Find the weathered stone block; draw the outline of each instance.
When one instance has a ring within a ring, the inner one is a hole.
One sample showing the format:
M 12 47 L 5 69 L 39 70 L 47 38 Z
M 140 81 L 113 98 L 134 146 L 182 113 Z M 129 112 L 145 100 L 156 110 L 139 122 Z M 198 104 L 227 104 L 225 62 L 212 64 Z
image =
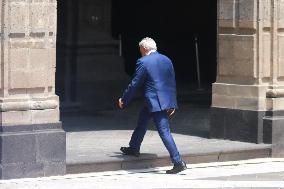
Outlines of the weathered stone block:
M 47 71 L 43 69 L 39 70 L 32 71 L 29 73 L 27 81 L 26 81 L 28 85 L 27 88 L 32 88 L 43 87 L 43 89 L 46 85 L 47 79 L 46 80 L 47 75 Z
M 47 87 L 49 87 L 54 88 L 55 86 L 55 75 L 53 74 L 50 75 L 50 74 L 49 75 L 47 78 Z M 53 73 L 55 73 L 55 68 L 50 68 L 49 71 L 49 73 Z
M 215 94 L 230 96 L 239 96 L 254 97 L 258 97 L 260 93 L 265 94 L 266 91 L 264 91 L 263 92 L 262 87 L 258 86 L 244 85 L 231 84 L 225 83 L 217 83 L 217 82 L 213 84 L 212 89 L 212 93 Z
M 11 71 L 10 73 L 9 88 L 12 89 L 23 88 L 27 88 L 28 85 L 27 82 L 29 76 L 27 75 L 29 75 L 27 71 Z
M 263 70 L 262 75 L 263 73 L 262 77 L 270 77 L 271 71 L 270 67 L 271 65 L 271 34 L 269 33 L 263 33 L 263 39 L 262 37 L 263 43 L 262 52 L 261 56 L 262 56 L 261 60 L 262 70 Z
M 284 157 L 284 117 L 282 116 L 272 116 L 274 117 L 269 116 L 264 118 L 264 142 L 272 144 L 272 157 Z
M 284 77 L 284 52 L 283 54 L 284 50 L 284 32 L 283 34 L 278 36 L 278 44 L 279 42 L 278 49 L 278 54 L 279 58 L 277 59 L 279 60 L 278 67 L 278 77 Z
M 43 172 L 44 172 L 44 176 L 62 175 L 64 175 L 66 172 L 66 163 L 65 161 L 61 161 L 59 162 L 52 162 L 44 165 Z
M 228 94 L 228 88 L 226 84 L 220 83 L 213 83 L 212 86 L 212 94 L 225 95 L 227 96 Z
M 27 25 L 28 13 L 28 7 L 26 3 L 27 2 L 20 1 L 22 2 L 10 2 L 9 7 L 9 32 L 12 33 L 25 33 Z
M 36 138 L 38 145 L 37 159 L 39 162 L 43 162 L 50 161 L 56 163 L 54 162 L 59 162 L 64 163 L 61 161 L 65 160 L 65 156 L 66 152 L 66 144 L 65 146 L 66 140 L 65 142 L 66 135 L 64 131 L 49 131 L 51 132 L 46 132 L 38 133 L 37 137 Z M 65 153 L 61 153 L 64 152 L 65 152 Z
M 15 125 L 10 129 L 11 126 L 4 127 L 0 125 L 0 179 L 6 179 L 28 177 L 40 177 L 54 175 L 61 175 L 66 173 L 66 137 L 65 132 L 61 129 L 61 125 L 58 121 L 57 123 L 52 123 L 41 125 Z
M 257 0 L 239 0 L 239 18 L 238 23 L 239 21 L 239 27 L 242 28 L 256 29 L 257 23 L 256 24 L 257 10 Z
M 227 88 L 228 94 L 230 96 L 235 96 L 248 98 L 252 98 L 265 97 L 266 93 L 267 86 L 253 85 L 244 85 L 226 84 L 219 84 L 222 86 Z
M 47 85 L 47 76 L 49 75 L 53 76 L 55 72 L 51 73 L 47 71 L 49 71 L 48 69 L 50 66 L 50 61 L 49 50 L 47 49 L 31 49 L 30 52 L 30 71 L 28 81 L 28 88 L 41 87 L 46 87 Z
M 215 109 L 217 108 L 214 106 L 212 106 L 210 113 L 210 137 L 213 138 L 224 139 L 225 137 L 225 115 L 221 115 L 224 113 L 218 109 L 221 109 L 219 108 Z
M 255 77 L 255 69 L 256 65 L 255 56 L 256 58 L 255 51 L 255 45 L 254 47 L 255 37 L 253 36 L 243 36 L 241 37 L 237 37 L 235 41 L 234 42 L 234 47 L 233 51 L 234 55 L 232 58 L 232 62 L 234 65 L 234 75 L 239 76 L 246 76 Z
M 232 97 L 223 95 L 213 94 L 212 95 L 212 107 L 222 107 L 231 108 L 233 109 L 235 105 L 234 99 Z
M 24 48 L 18 48 L 16 49 L 10 49 L 9 60 L 10 58 L 10 69 L 14 71 L 17 70 L 27 71 L 28 65 L 28 53 L 29 53 L 28 49 Z
M 34 135 L 28 133 L 24 134 L 25 135 L 18 133 L 20 134 L 14 135 L 3 135 L 1 136 L 2 154 L 1 163 L 6 164 L 23 164 L 29 162 L 36 162 L 36 158 L 34 149 L 36 148 L 36 143 Z M 19 155 L 15 156 L 15 151 Z
M 265 111 L 266 109 L 266 99 L 264 98 L 252 98 L 242 97 L 238 97 L 240 98 L 235 98 L 235 109 L 246 110 L 260 110 Z
M 259 2 L 260 4 L 261 9 L 260 10 L 262 14 L 261 13 L 262 17 L 260 18 L 263 22 L 263 27 L 268 28 L 272 27 L 271 26 L 271 0 L 263 0 Z
M 48 54 L 48 59 L 50 60 L 49 67 L 54 68 L 56 68 L 56 48 L 50 48 Z
M 263 135 L 263 118 L 266 112 L 262 111 L 253 111 L 233 109 L 221 108 L 211 108 L 210 133 L 211 138 L 220 138 L 232 140 L 249 142 L 258 143 L 262 143 Z
M 0 166 L 0 179 L 13 179 L 26 177 L 30 178 L 32 177 L 36 177 L 40 175 L 44 175 L 43 172 L 43 164 L 41 163 L 37 163 L 31 164 L 28 163 L 24 164 L 6 164 L 2 165 L 2 170 Z M 2 172 L 2 176 L 1 174 Z
M 223 107 L 235 109 L 254 110 L 266 110 L 266 92 L 267 88 L 266 86 L 250 85 L 224 84 L 226 83 L 214 83 L 212 89 L 212 107 Z
M 278 27 L 283 29 L 284 27 L 284 0 L 279 0 L 278 3 L 279 3 L 278 8 Z
M 41 3 L 31 3 L 30 6 L 31 7 L 30 12 L 30 22 L 31 32 L 34 33 L 41 32 L 45 32 L 47 20 L 46 14 L 46 7 Z
M 284 110 L 284 98 L 269 98 L 271 99 L 267 99 L 271 101 L 271 110 L 277 111 L 282 110 Z
M 256 77 L 256 73 L 255 69 L 256 65 L 255 56 L 256 58 L 255 49 L 255 36 L 244 36 L 224 35 L 220 35 L 219 38 L 219 74 L 221 75 L 234 76 L 245 76 L 252 77 L 252 78 Z
M 219 5 L 219 26 L 222 27 L 235 28 L 235 7 L 236 1 L 234 0 L 220 0 Z
M 44 110 L 31 110 L 32 119 L 32 123 L 34 124 L 49 123 L 54 123 L 59 121 L 59 110 L 57 109 L 48 109 Z
M 58 97 L 54 94 L 54 90 L 47 92 L 48 85 L 54 88 L 56 56 L 56 19 L 57 15 L 56 4 L 57 0 L 11 0 L 0 2 L 3 11 L 2 18 L 3 31 L 2 36 L 4 46 L 0 49 L 2 52 L 1 73 L 9 73 L 4 75 L 0 76 L 5 82 L 0 82 L 5 84 L 5 90 L 8 92 L 2 100 L 0 116 L 0 179 L 44 176 L 64 174 L 66 170 L 66 140 L 65 132 L 58 126 L 59 120 Z M 3 38 L 8 35 L 9 39 Z
M 53 32 L 56 33 L 56 27 L 57 17 L 56 4 L 48 4 L 47 6 L 46 4 L 46 8 L 47 16 L 46 14 L 47 20 L 47 28 L 49 32 Z
M 234 45 L 232 42 L 233 35 L 219 35 L 219 61 L 218 74 L 221 75 L 232 75 L 233 73 L 234 65 L 230 60 L 232 56 L 233 58 L 233 51 Z
M 1 121 L 2 125 L 23 125 L 30 124 L 32 123 L 32 119 L 31 112 L 29 111 L 10 111 L 6 112 L 1 112 Z
M 54 74 L 56 70 L 56 49 L 54 48 L 50 49 L 49 50 L 49 56 L 48 58 L 50 62 L 49 63 L 48 68 L 49 66 L 48 70 L 47 85 L 49 87 L 53 87 L 51 88 L 55 87 L 55 74 Z
M 49 66 L 50 61 L 49 58 L 49 50 L 47 49 L 30 49 L 30 69 L 33 70 L 43 70 L 41 69 L 47 70 L 47 69 Z

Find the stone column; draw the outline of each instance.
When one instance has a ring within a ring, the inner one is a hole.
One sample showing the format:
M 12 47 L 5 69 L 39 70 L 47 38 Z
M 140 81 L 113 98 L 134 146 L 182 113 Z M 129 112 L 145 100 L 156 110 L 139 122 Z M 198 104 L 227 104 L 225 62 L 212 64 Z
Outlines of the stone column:
M 284 0 L 218 0 L 218 62 L 217 81 L 213 85 L 212 94 L 211 137 L 250 142 L 259 143 L 265 142 L 274 144 L 272 152 L 275 157 L 284 151 L 284 146 L 277 148 L 284 140 L 284 67 Z
M 56 0 L 0 0 L 1 32 L 1 47 L 0 52 L 1 56 L 0 63 L 1 68 L 0 77 L 0 177 L 2 179 L 56 175 L 65 173 L 66 161 L 66 146 L 65 133 L 62 129 L 59 119 L 59 100 L 55 93 L 56 21 L 57 14 L 56 9 Z

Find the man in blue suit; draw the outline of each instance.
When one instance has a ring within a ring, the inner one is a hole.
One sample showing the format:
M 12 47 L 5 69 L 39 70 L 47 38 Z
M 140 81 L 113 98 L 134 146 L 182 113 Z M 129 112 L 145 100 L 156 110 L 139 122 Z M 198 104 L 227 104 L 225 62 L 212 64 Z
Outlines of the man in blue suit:
M 186 169 L 186 163 L 182 160 L 170 131 L 169 124 L 169 116 L 173 115 L 177 107 L 176 92 L 176 86 L 174 69 L 171 60 L 167 57 L 157 52 L 156 44 L 154 40 L 146 36 L 139 44 L 140 52 L 142 56 L 136 63 L 136 70 L 133 78 L 128 87 L 124 92 L 118 103 L 120 108 L 124 108 L 128 105 L 138 88 L 142 87 L 146 104 L 146 107 L 143 107 L 139 115 L 137 126 L 133 133 L 128 147 L 121 147 L 121 151 L 126 155 L 133 155 L 138 157 L 140 154 L 140 147 L 147 129 L 147 123 L 152 117 L 159 133 L 159 134 L 170 155 L 171 160 L 174 165 L 171 170 L 165 172 L 169 174 L 175 174 Z

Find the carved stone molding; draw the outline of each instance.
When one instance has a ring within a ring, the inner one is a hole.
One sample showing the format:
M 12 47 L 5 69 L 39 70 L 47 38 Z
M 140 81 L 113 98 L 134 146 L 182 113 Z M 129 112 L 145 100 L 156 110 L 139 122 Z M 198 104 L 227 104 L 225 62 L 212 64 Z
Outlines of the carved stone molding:
M 266 97 L 269 98 L 279 98 L 284 97 L 284 89 L 269 89 L 266 94 Z
M 35 101 L 17 102 L 8 102 L 0 103 L 0 110 L 1 112 L 14 111 L 20 111 L 37 110 L 55 109 L 58 107 L 58 102 L 55 100 L 47 100 L 43 101 Z

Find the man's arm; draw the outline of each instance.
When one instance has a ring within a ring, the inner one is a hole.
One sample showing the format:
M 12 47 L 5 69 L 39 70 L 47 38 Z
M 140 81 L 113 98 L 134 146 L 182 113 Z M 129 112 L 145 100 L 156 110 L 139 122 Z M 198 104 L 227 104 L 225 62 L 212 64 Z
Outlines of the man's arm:
M 136 91 L 143 83 L 145 79 L 146 73 L 146 69 L 143 64 L 140 60 L 138 60 L 136 66 L 136 68 L 133 79 L 132 80 L 125 91 L 124 92 L 122 98 L 120 98 L 118 104 L 121 109 L 127 106 L 131 100 L 134 95 Z

